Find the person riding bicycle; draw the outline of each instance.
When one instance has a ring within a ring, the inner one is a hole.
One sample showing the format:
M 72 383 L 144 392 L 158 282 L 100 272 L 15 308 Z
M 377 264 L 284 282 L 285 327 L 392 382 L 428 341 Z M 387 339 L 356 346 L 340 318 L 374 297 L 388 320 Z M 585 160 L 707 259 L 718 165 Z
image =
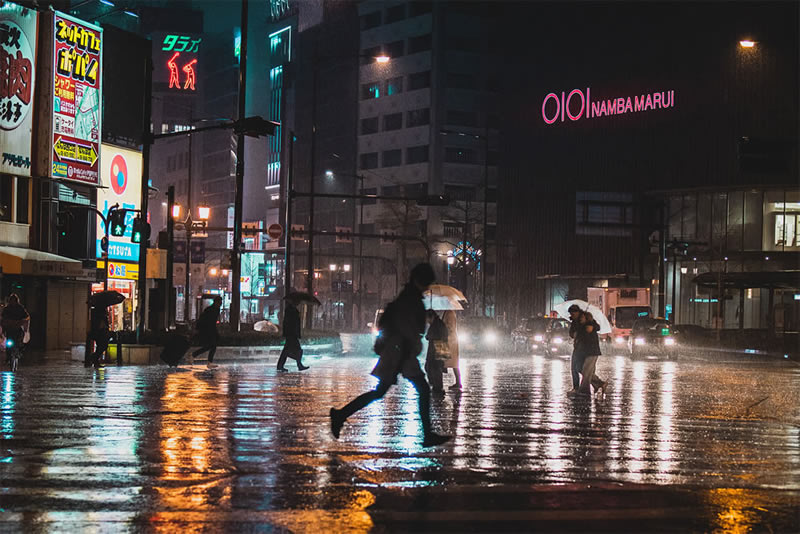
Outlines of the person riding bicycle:
M 30 317 L 26 309 L 20 304 L 18 295 L 12 293 L 7 300 L 7 305 L 3 308 L 0 320 L 0 324 L 7 340 L 11 340 L 14 347 L 21 350 L 26 326 L 29 321 Z M 10 351 L 7 351 L 7 360 L 10 360 Z

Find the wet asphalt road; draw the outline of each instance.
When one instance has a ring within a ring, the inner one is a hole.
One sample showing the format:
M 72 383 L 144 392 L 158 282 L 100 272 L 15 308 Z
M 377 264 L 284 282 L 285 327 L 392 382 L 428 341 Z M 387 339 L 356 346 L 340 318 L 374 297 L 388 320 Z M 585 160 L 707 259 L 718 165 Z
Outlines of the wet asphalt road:
M 601 357 L 597 374 L 612 381 L 607 396 L 582 402 L 569 397 L 568 361 L 565 357 L 466 355 L 460 360 L 465 389 L 433 403 L 434 426 L 455 439 L 436 449 L 421 449 L 414 389 L 405 381 L 347 422 L 338 441 L 329 434 L 328 409 L 372 387 L 373 356 L 352 354 L 309 359 L 310 371 L 277 374 L 273 365 L 226 365 L 210 371 L 198 365 L 173 370 L 162 366 L 89 369 L 63 362 L 23 366 L 17 374 L 0 374 L 0 532 L 394 532 L 599 531 L 800 532 L 800 368 L 795 363 L 716 355 L 672 361 L 635 360 L 613 355 Z

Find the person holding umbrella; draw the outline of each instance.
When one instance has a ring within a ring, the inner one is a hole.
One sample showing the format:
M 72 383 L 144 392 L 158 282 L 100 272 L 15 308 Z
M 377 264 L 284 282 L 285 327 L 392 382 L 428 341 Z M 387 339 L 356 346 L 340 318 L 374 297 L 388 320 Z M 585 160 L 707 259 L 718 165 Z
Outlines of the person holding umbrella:
M 193 352 L 191 356 L 195 357 L 208 350 L 208 357 L 207 366 L 209 369 L 218 367 L 213 361 L 219 338 L 217 328 L 222 302 L 222 298 L 218 295 L 214 295 L 212 304 L 202 312 L 196 324 L 196 328 L 201 347 Z
M 401 374 L 413 384 L 417 391 L 419 399 L 418 407 L 424 435 L 423 436 L 422 447 L 430 447 L 444 443 L 452 438 L 432 432 L 430 416 L 430 388 L 417 358 L 422 349 L 421 338 L 425 331 L 426 321 L 426 313 L 423 301 L 423 294 L 435 279 L 434 271 L 430 263 L 420 263 L 412 269 L 410 279 L 398 297 L 387 306 L 380 320 L 381 334 L 380 342 L 375 345 L 380 359 L 371 374 L 380 380 L 376 388 L 357 397 L 341 409 L 330 408 L 331 433 L 338 439 L 342 427 L 347 418 L 374 401 L 383 397 Z
M 95 342 L 95 350 L 85 361 L 85 367 L 93 366 L 97 368 L 102 365 L 102 357 L 106 352 L 108 348 L 110 337 L 110 327 L 108 317 L 108 307 L 121 303 L 125 300 L 125 296 L 116 291 L 110 290 L 106 290 L 92 294 L 90 298 L 90 326 L 89 339 Z
M 278 372 L 284 372 L 288 371 L 285 367 L 286 360 L 290 357 L 295 360 L 299 371 L 303 371 L 310 368 L 302 364 L 302 359 L 303 351 L 300 343 L 301 331 L 301 320 L 299 311 L 297 307 L 301 301 L 301 294 L 297 292 L 291 292 L 285 298 L 286 304 L 284 313 L 283 324 L 283 335 L 285 339 L 285 343 L 278 360 L 277 367 Z

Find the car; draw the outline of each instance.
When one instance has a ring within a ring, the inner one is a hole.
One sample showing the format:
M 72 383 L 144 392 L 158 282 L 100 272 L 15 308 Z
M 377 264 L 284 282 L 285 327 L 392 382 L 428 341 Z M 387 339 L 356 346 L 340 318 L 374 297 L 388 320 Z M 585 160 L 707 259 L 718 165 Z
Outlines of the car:
M 572 345 L 572 339 L 569 334 L 570 327 L 570 323 L 567 319 L 561 318 L 550 318 L 547 327 L 544 339 L 543 348 L 544 352 L 548 354 L 568 352 L 572 352 L 571 343 Z
M 634 358 L 652 355 L 675 359 L 677 350 L 677 344 L 673 329 L 666 319 L 658 317 L 639 318 L 633 323 L 628 343 L 629 354 Z
M 512 331 L 511 336 L 512 350 L 515 352 L 523 351 L 528 352 L 538 343 L 543 343 L 547 327 L 547 319 L 543 317 L 530 317 L 522 320 L 519 326 Z
M 502 331 L 493 318 L 487 317 L 467 316 L 463 316 L 458 318 L 458 342 L 460 351 L 487 351 L 485 350 L 497 351 L 505 336 L 502 335 Z

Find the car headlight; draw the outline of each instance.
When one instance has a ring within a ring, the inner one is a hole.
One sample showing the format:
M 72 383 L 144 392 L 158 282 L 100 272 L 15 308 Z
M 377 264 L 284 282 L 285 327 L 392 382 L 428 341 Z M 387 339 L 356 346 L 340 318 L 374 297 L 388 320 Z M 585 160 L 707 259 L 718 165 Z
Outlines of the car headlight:
M 666 337 L 664 340 L 664 344 L 668 346 L 676 345 L 675 344 L 675 339 L 671 337 Z
M 618 336 L 615 338 L 615 342 L 618 344 L 622 344 L 626 342 L 625 338 L 622 336 Z
M 554 344 L 559 344 L 563 343 L 563 338 L 559 337 L 554 337 L 552 341 L 553 341 Z
M 462 331 L 458 333 L 458 339 L 459 343 L 465 343 L 469 341 L 469 335 L 466 331 Z
M 489 344 L 495 344 L 497 340 L 497 334 L 493 331 L 488 331 L 484 333 L 484 341 Z
M 535 335 L 534 337 L 534 341 L 539 342 L 543 341 L 543 336 L 541 335 Z
M 643 338 L 635 338 L 635 344 L 638 345 L 644 345 L 646 344 L 646 340 Z

